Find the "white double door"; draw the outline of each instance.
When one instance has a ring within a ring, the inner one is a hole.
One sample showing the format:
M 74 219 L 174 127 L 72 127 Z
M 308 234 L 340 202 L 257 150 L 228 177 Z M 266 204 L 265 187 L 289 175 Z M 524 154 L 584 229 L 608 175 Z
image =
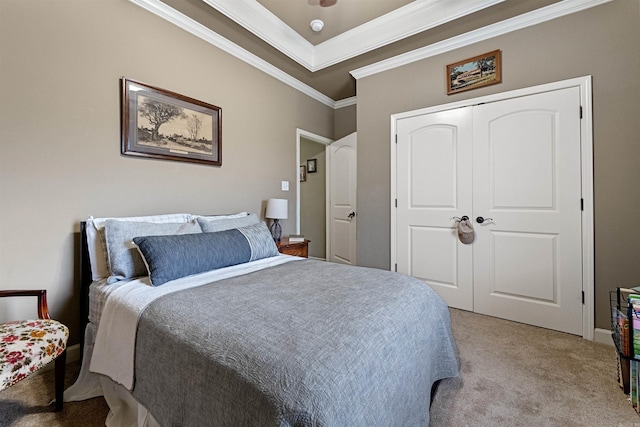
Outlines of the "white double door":
M 396 258 L 398 271 L 420 278 L 431 285 L 450 306 L 578 335 L 582 335 L 582 270 L 580 97 L 578 88 L 569 88 L 511 99 L 397 120 L 396 175 Z M 456 218 L 467 216 L 473 221 L 475 240 L 470 244 L 462 244 L 457 237 Z

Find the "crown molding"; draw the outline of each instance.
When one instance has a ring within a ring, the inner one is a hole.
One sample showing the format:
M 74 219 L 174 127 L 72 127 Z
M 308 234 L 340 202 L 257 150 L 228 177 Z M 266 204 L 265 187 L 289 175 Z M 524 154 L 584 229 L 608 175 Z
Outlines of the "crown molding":
M 245 28 L 312 72 L 322 69 L 437 26 L 502 2 L 506 0 L 430 0 L 416 1 L 341 34 L 315 46 L 310 43 L 255 0 L 201 0 Z
M 610 2 L 614 0 L 564 0 L 552 5 L 436 43 L 379 62 L 350 72 L 354 78 L 359 79 L 382 72 L 501 35 Z M 254 67 L 325 105 L 336 109 L 356 104 L 356 97 L 335 101 L 322 93 L 291 76 L 283 71 L 206 27 L 158 0 L 129 0 L 129 1 L 188 32 L 208 43 Z
M 315 47 L 314 58 L 315 69 L 321 69 L 327 67 L 430 29 L 502 2 L 506 0 L 467 0 L 461 1 L 439 0 L 416 1 L 319 44 Z
M 201 0 L 240 25 L 308 69 L 312 69 L 314 61 L 314 46 L 255 0 Z
M 128 0 L 131 2 L 186 31 L 208 43 L 262 71 L 269 75 L 320 102 L 330 107 L 335 109 L 336 102 L 332 99 L 286 73 L 264 60 L 246 50 L 199 23 L 163 3 L 161 0 Z
M 357 98 L 358 97 L 355 96 L 343 99 L 342 99 L 335 102 L 335 107 L 333 108 L 337 109 L 350 106 L 357 104 Z
M 354 78 L 358 79 L 373 75 L 460 48 L 479 42 L 568 15 L 613 1 L 614 0 L 565 0 L 534 11 L 465 33 L 385 60 L 349 72 Z

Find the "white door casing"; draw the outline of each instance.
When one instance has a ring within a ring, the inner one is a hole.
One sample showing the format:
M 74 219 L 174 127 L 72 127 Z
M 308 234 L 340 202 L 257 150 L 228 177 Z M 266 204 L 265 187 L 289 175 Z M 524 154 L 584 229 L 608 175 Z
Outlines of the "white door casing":
M 401 236 L 405 227 L 402 209 L 402 182 L 407 175 L 401 145 L 406 120 L 431 113 L 454 112 L 464 106 L 474 106 L 474 134 L 481 132 L 484 142 L 474 143 L 472 164 L 467 167 L 473 170 L 473 211 L 453 213 L 452 216 L 470 215 L 473 220 L 479 216 L 494 219 L 480 224 L 474 221 L 476 239 L 472 245 L 455 244 L 462 247 L 463 252 L 456 248 L 457 260 L 463 260 L 464 249 L 472 246 L 474 278 L 472 304 L 477 311 L 577 334 L 593 339 L 593 234 L 591 96 L 591 78 L 584 77 L 401 114 L 392 115 L 391 175 L 392 179 L 391 266 L 403 271 L 416 261 L 404 256 L 411 235 Z M 445 260 L 445 269 L 439 260 L 440 270 L 451 273 L 453 245 L 449 243 L 440 249 L 426 248 L 435 263 L 438 256 Z M 534 105 L 526 112 L 513 113 L 521 99 L 510 103 L 490 103 L 524 97 L 539 93 L 544 106 Z M 452 113 L 449 117 L 432 115 L 432 130 L 440 120 L 440 125 L 454 127 L 458 136 L 462 135 L 463 127 Z M 436 283 L 433 287 L 447 299 L 453 291 L 463 291 L 464 287 Z M 447 169 L 440 164 L 430 164 L 435 170 L 412 175 L 425 179 L 429 175 L 435 183 L 438 167 L 441 173 Z M 556 95 L 563 99 L 557 106 L 548 107 Z M 420 276 L 442 274 L 435 268 L 434 273 L 421 271 Z M 519 137 L 510 140 L 502 135 L 519 133 Z M 461 307 L 462 296 L 449 305 Z M 441 149 L 435 157 L 446 161 Z M 445 226 L 434 222 L 431 226 L 445 230 Z M 481 130 L 483 120 L 493 123 Z M 458 155 L 456 166 L 465 168 Z M 424 231 L 423 223 L 413 230 Z M 560 139 L 570 141 L 560 147 Z M 398 209 L 394 209 L 395 198 L 398 198 Z M 422 164 L 420 160 L 412 159 L 413 164 Z M 581 121 L 578 111 L 585 113 Z M 585 299 L 583 306 L 581 295 L 583 290 Z M 511 224 L 518 217 L 517 227 Z M 412 130 L 423 128 L 426 122 Z M 456 266 L 457 273 L 465 269 Z M 465 203 L 458 201 L 457 208 Z M 567 129 L 575 138 L 567 135 Z
M 351 265 L 356 265 L 356 249 L 357 210 L 356 203 L 357 173 L 357 134 L 353 133 L 334 142 L 328 147 L 327 154 L 329 201 L 328 216 L 330 224 L 327 246 L 328 261 Z
M 296 178 L 299 176 L 299 167 L 302 163 L 301 154 L 301 144 L 303 138 L 313 142 L 322 144 L 328 147 L 334 141 L 331 139 L 297 128 L 296 131 L 296 155 L 294 169 Z M 296 225 L 295 229 L 296 234 L 301 234 L 301 187 L 299 179 L 296 179 Z M 325 211 L 329 212 L 329 185 L 326 186 L 325 205 Z M 328 215 L 327 216 L 325 229 L 327 235 L 324 240 L 328 243 L 329 237 L 330 223 Z M 329 174 L 326 172 L 327 183 L 329 179 Z M 327 245 L 325 255 L 328 256 L 328 247 Z M 325 169 L 328 171 L 328 164 Z M 326 152 L 328 157 L 328 149 Z

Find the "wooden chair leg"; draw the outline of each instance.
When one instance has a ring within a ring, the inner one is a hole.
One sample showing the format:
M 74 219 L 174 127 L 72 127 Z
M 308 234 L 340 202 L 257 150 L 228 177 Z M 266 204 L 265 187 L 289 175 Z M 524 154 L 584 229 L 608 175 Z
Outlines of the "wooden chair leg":
M 65 351 L 61 354 L 55 359 L 55 400 L 56 398 L 55 406 L 56 404 L 55 410 L 58 411 L 62 410 L 63 406 L 64 392 L 64 385 L 66 362 L 66 348 Z

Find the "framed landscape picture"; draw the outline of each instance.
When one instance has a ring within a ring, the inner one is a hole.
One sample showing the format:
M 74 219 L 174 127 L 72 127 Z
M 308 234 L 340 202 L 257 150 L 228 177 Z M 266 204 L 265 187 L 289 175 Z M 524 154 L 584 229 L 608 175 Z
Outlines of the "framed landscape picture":
M 121 153 L 125 155 L 198 163 L 216 166 L 221 166 L 221 108 L 186 96 L 128 79 L 124 78 L 120 81 L 122 85 L 121 126 Z
M 447 65 L 446 69 L 447 81 L 447 93 L 448 95 L 499 83 L 501 82 L 501 50 L 497 50 L 451 64 Z

